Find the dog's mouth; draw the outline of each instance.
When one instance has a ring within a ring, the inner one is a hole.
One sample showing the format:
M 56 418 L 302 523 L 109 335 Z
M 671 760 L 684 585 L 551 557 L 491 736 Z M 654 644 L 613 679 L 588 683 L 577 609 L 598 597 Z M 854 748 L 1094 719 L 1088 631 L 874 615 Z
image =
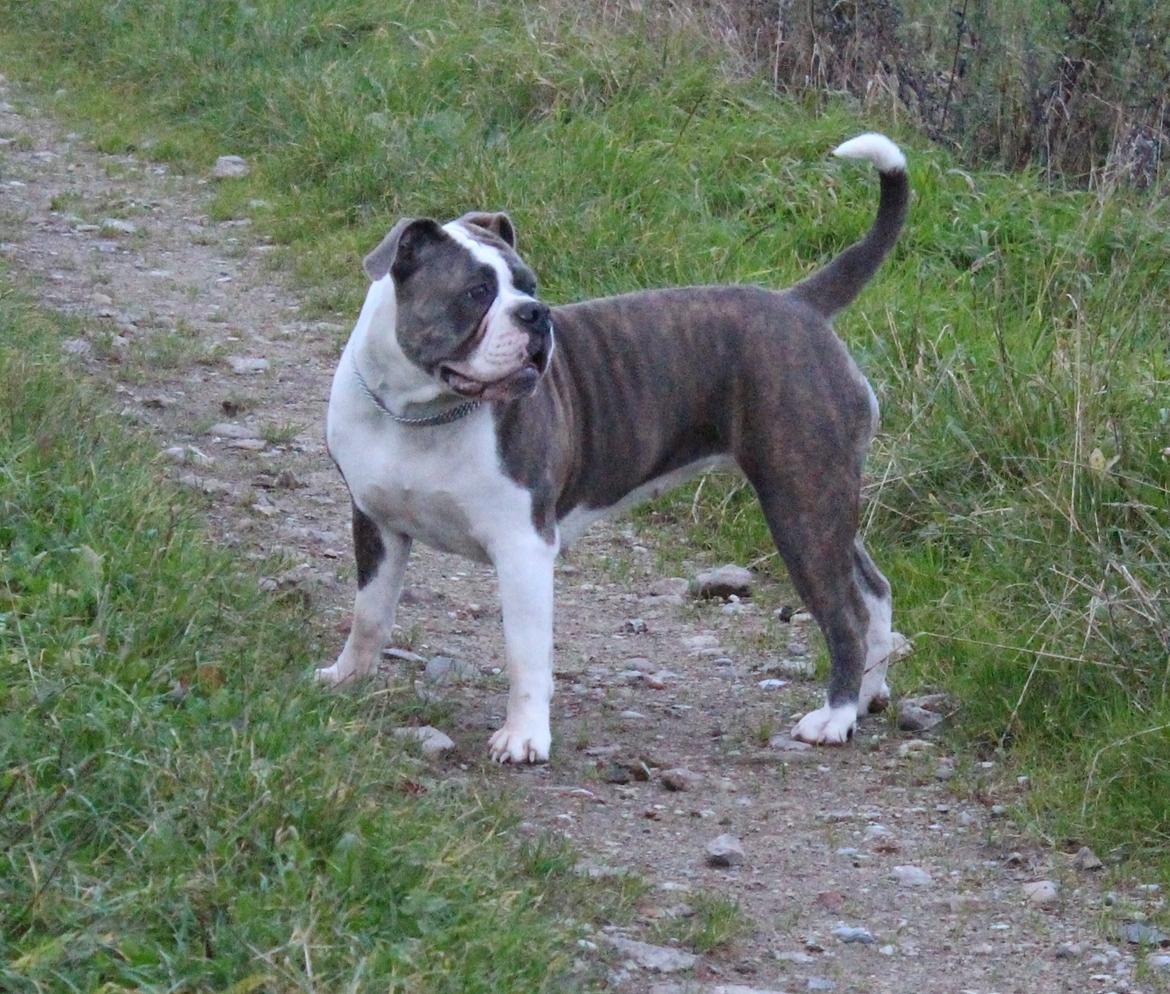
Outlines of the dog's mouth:
M 515 399 L 528 395 L 534 390 L 542 374 L 542 368 L 534 358 L 527 361 L 516 370 L 494 381 L 483 381 L 475 379 L 446 365 L 440 366 L 440 378 L 448 387 L 461 396 L 491 402 Z
M 451 390 L 463 397 L 490 402 L 518 399 L 532 393 L 544 372 L 549 359 L 547 347 L 542 347 L 539 351 L 527 358 L 524 363 L 515 370 L 496 380 L 486 381 L 476 379 L 448 364 L 440 364 L 439 377 Z

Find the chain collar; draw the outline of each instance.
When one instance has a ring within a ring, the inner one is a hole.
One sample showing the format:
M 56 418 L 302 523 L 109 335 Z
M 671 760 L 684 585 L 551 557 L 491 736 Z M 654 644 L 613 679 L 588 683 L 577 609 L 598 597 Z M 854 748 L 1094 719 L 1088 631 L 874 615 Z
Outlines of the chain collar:
M 445 425 L 460 419 L 471 413 L 481 405 L 480 400 L 468 400 L 456 406 L 432 415 L 416 417 L 407 417 L 394 413 L 369 386 L 357 365 L 356 356 L 353 360 L 353 369 L 361 389 L 378 409 L 396 423 L 411 427 L 424 427 Z

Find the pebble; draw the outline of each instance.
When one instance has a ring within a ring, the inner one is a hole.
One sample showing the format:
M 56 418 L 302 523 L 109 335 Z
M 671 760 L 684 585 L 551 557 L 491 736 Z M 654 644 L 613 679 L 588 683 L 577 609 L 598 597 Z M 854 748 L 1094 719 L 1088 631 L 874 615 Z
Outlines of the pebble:
M 698 956 L 679 949 L 653 945 L 619 936 L 602 935 L 602 939 L 625 957 L 641 968 L 660 973 L 672 973 L 692 969 L 699 960 Z
M 431 726 L 394 728 L 393 734 L 401 738 L 418 740 L 424 756 L 435 756 L 454 748 L 455 744 L 446 734 Z
M 211 174 L 214 179 L 221 179 L 242 178 L 249 174 L 250 168 L 246 160 L 238 155 L 225 155 L 217 158 Z
M 139 229 L 136 225 L 131 222 L 120 219 L 112 218 L 104 218 L 100 224 L 100 228 L 104 230 L 120 234 L 132 235 L 137 233 Z
M 909 887 L 928 887 L 933 885 L 933 878 L 930 873 L 917 866 L 909 865 L 900 865 L 893 868 L 890 875 L 900 886 Z
M 1081 848 L 1076 854 L 1073 859 L 1073 864 L 1076 869 L 1083 871 L 1089 871 L 1098 870 L 1103 868 L 1103 863 L 1093 851 L 1093 850 L 1086 846 Z
M 434 655 L 426 664 L 424 676 L 431 683 L 440 684 L 452 681 L 469 680 L 481 676 L 479 669 L 470 663 L 443 655 Z
M 653 582 L 648 589 L 648 593 L 652 596 L 661 597 L 681 597 L 686 594 L 689 588 L 689 582 L 683 577 L 668 577 L 659 579 Z
M 832 990 L 837 986 L 831 979 L 815 976 L 808 978 L 806 985 L 807 989 L 811 991 L 827 991 Z
M 921 739 L 912 739 L 900 744 L 898 752 L 899 757 L 905 758 L 911 755 L 931 750 L 937 747 L 935 743 Z
M 233 372 L 239 375 L 247 375 L 265 371 L 269 368 L 270 364 L 266 358 L 259 357 L 229 356 L 225 360 Z
M 661 782 L 668 790 L 678 792 L 686 792 L 694 789 L 702 783 L 702 776 L 684 767 L 679 767 L 666 770 L 661 774 Z
M 1157 972 L 1170 974 L 1170 954 L 1158 953 L 1149 953 L 1146 958 L 1146 964 L 1152 970 Z
M 65 339 L 61 345 L 62 351 L 70 355 L 86 358 L 92 355 L 93 349 L 92 345 L 86 340 L 82 338 Z
M 802 753 L 813 754 L 813 748 L 810 744 L 796 740 L 786 733 L 780 733 L 772 737 L 769 742 L 769 748 L 776 751 L 791 753 Z
M 387 646 L 382 649 L 382 655 L 384 658 L 395 659 L 417 665 L 425 665 L 426 661 L 425 657 L 408 650 L 391 646 Z
M 784 952 L 774 952 L 774 958 L 779 961 L 800 964 L 809 964 L 814 962 L 815 958 L 807 953 L 796 951 L 791 952 L 786 951 Z
M 179 445 L 169 447 L 163 450 L 163 454 L 170 460 L 177 463 L 194 465 L 202 467 L 207 467 L 213 464 L 214 460 L 196 447 Z
M 867 945 L 876 944 L 876 939 L 866 928 L 848 926 L 844 924 L 839 924 L 832 929 L 832 934 L 842 942 L 847 944 L 858 943 Z
M 693 654 L 702 654 L 705 650 L 718 649 L 718 639 L 714 634 L 706 633 L 696 635 L 687 637 L 682 640 L 683 647 L 689 652 Z
M 1027 882 L 1022 887 L 1022 891 L 1028 903 L 1037 907 L 1050 907 L 1056 904 L 1059 896 L 1059 884 L 1050 880 Z
M 712 839 L 705 848 L 708 855 L 707 861 L 709 865 L 719 867 L 730 867 L 742 864 L 746 858 L 740 840 L 729 832 Z
M 1153 926 L 1140 922 L 1127 922 L 1121 926 L 1120 935 L 1128 942 L 1136 945 L 1145 944 L 1157 946 L 1170 942 L 1170 935 Z
M 717 568 L 703 571 L 695 576 L 690 585 L 690 594 L 701 599 L 726 599 L 733 595 L 740 597 L 747 597 L 751 596 L 754 577 L 750 570 L 734 564 L 728 564 Z
M 809 660 L 800 658 L 770 659 L 759 668 L 763 674 L 778 674 L 784 677 L 801 679 L 815 676 L 815 664 Z
M 767 678 L 762 680 L 758 681 L 758 687 L 763 690 L 773 690 L 781 688 L 787 685 L 789 681 L 776 678 Z
M 903 731 L 918 732 L 927 731 L 939 724 L 942 720 L 942 716 L 919 706 L 908 700 L 899 703 L 898 714 L 898 728 Z
M 623 633 L 636 634 L 646 634 L 649 630 L 648 626 L 645 620 L 641 618 L 629 618 L 624 621 L 622 628 Z
M 232 439 L 255 439 L 259 437 L 255 429 L 228 422 L 220 422 L 212 425 L 204 434 Z

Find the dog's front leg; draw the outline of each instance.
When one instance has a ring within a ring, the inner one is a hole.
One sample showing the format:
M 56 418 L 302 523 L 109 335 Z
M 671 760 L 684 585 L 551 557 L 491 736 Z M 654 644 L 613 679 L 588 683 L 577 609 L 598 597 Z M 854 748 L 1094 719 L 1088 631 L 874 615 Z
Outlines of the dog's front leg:
M 498 576 L 503 615 L 509 682 L 509 694 L 505 724 L 488 740 L 491 758 L 498 762 L 543 762 L 548 760 L 551 741 L 549 708 L 553 690 L 552 663 L 553 617 L 553 570 L 556 548 L 534 535 L 531 539 L 494 552 L 493 557 Z
M 410 536 L 380 528 L 372 519 L 359 509 L 355 503 L 353 507 L 353 532 L 358 581 L 351 628 L 343 650 L 334 665 L 316 670 L 316 677 L 322 682 L 334 685 L 364 676 L 371 672 L 379 661 L 382 649 L 391 635 L 411 545 Z

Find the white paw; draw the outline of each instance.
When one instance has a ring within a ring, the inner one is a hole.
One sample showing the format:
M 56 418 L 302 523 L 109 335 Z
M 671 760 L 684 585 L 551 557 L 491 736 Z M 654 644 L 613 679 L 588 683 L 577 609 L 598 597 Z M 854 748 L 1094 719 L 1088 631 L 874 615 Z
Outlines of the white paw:
M 352 669 L 341 668 L 340 662 L 329 666 L 316 669 L 313 675 L 317 683 L 332 687 L 339 686 L 354 679 L 356 674 Z
M 538 721 L 507 723 L 493 734 L 489 740 L 489 750 L 492 760 L 499 763 L 540 763 L 548 761 L 551 742 L 551 732 L 547 720 L 542 723 Z
M 852 735 L 856 722 L 858 709 L 855 704 L 833 707 L 826 705 L 804 716 L 791 732 L 793 738 L 812 744 L 824 744 L 835 745 L 844 744 Z

